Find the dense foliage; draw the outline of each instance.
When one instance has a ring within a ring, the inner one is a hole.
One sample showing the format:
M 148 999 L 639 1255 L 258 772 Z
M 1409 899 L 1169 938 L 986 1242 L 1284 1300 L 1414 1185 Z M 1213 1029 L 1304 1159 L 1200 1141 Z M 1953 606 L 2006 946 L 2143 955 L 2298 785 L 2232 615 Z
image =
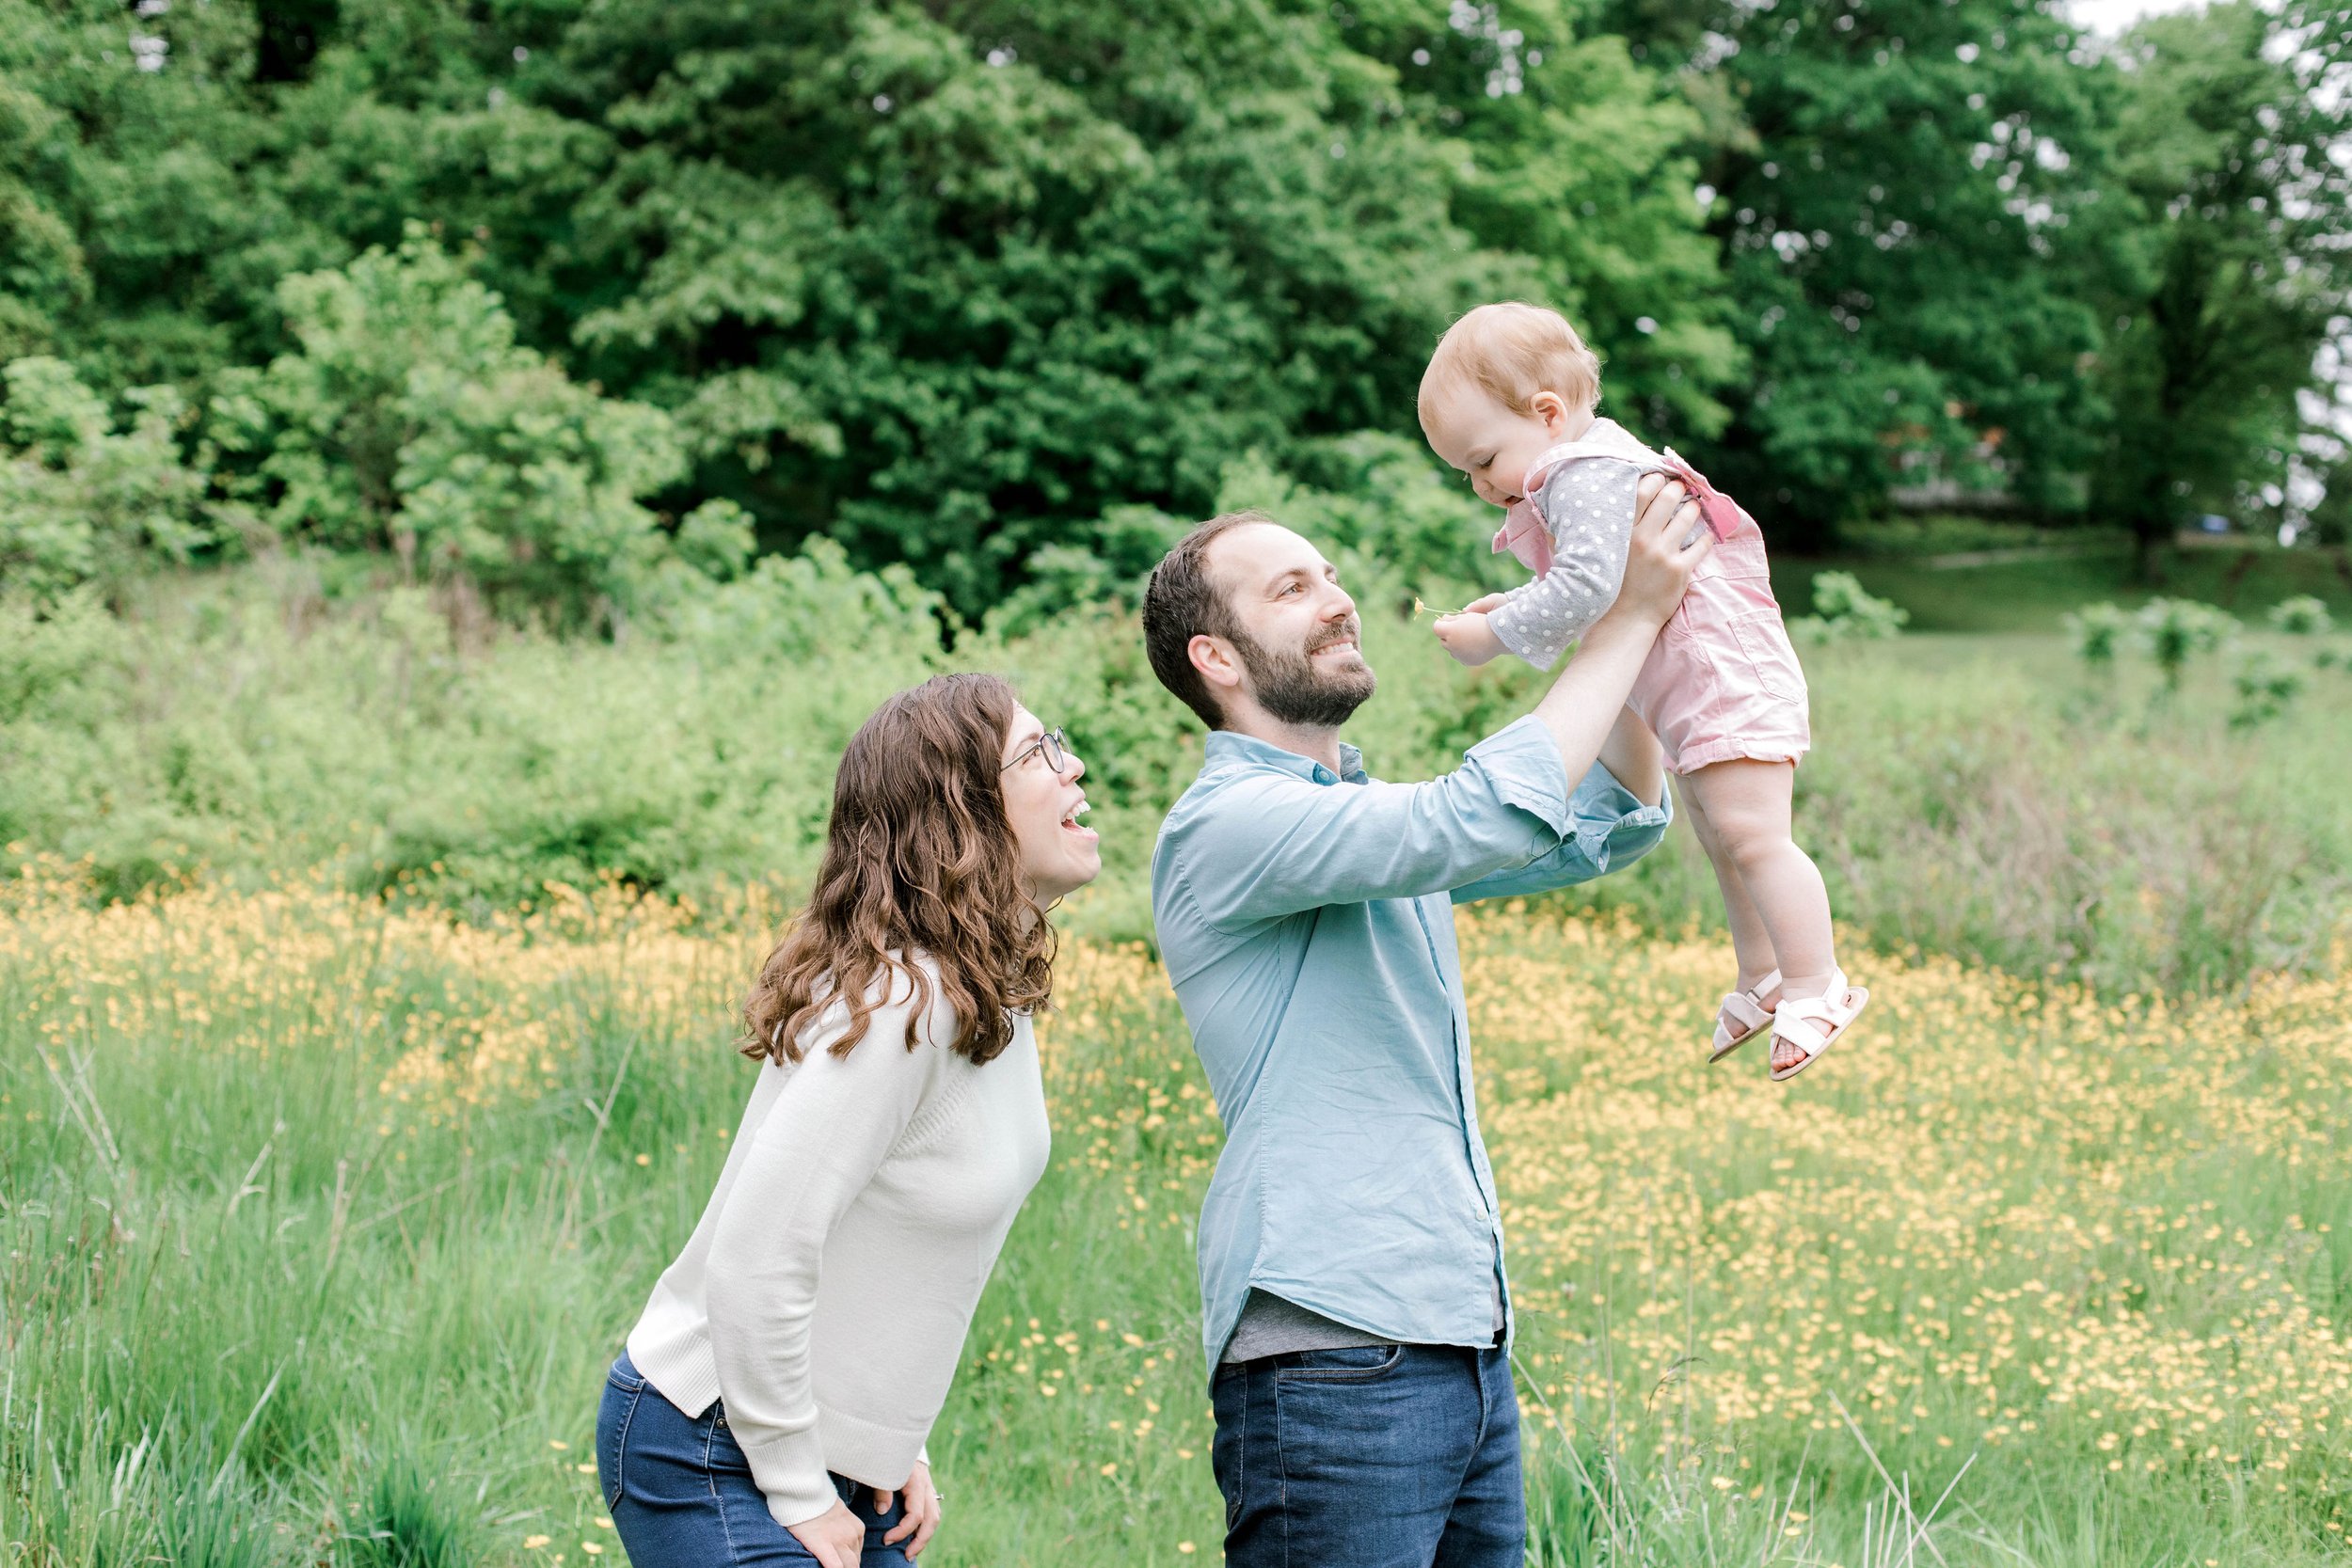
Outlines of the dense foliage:
M 624 625 L 683 528 L 702 569 L 827 534 L 863 566 L 902 562 L 966 618 L 1120 588 L 1178 519 L 1200 515 L 1244 469 L 1343 496 L 1349 471 L 1393 489 L 1418 454 L 1410 392 L 1434 335 L 1467 304 L 1514 294 L 1561 305 L 1604 352 L 1611 408 L 1711 466 L 1793 543 L 1879 507 L 1898 482 L 1937 481 L 2057 517 L 2098 502 L 2151 531 L 2191 510 L 2283 506 L 2315 350 L 2344 308 L 2342 17 L 2233 1 L 2106 47 L 2078 36 L 2045 0 L 1435 0 L 902 3 L 587 0 L 0 0 L 0 358 L 42 361 L 10 381 L 9 470 L 46 517 L 88 492 L 88 542 L 12 516 L 0 542 L 7 584 L 112 578 L 122 547 L 235 551 L 280 536 L 397 553 L 407 571 L 563 620 Z M 33 437 L 70 379 L 115 405 L 79 415 L 72 449 Z
M 2096 499 L 2150 546 L 2192 501 L 2250 490 L 2284 497 L 2308 418 L 2296 398 L 2309 383 L 2315 352 L 2341 331 L 2352 268 L 2343 243 L 2352 207 L 2352 158 L 2345 155 L 2352 111 L 2339 88 L 2312 90 L 2323 50 L 2281 58 L 2275 22 L 2246 6 L 2150 19 L 2126 56 L 2137 86 L 2121 124 L 2119 173 L 2146 220 L 2132 238 L 2137 253 L 2119 293 L 2106 372 L 2115 412 Z M 2352 469 L 2345 469 L 2328 524 L 2341 543 L 2343 507 L 2352 497 Z M 2332 8 L 2335 51 L 2352 47 L 2352 14 Z M 2343 431 L 2327 430 L 2322 442 L 2339 446 Z
M 1146 867 L 1158 820 L 1201 764 L 1198 726 L 1156 686 L 1129 614 L 1089 608 L 974 629 L 944 646 L 940 602 L 904 569 L 857 573 L 830 540 L 699 590 L 649 598 L 622 647 L 537 633 L 476 634 L 424 588 L 338 596 L 322 551 L 138 589 L 119 619 L 80 589 L 41 617 L 0 604 L 0 888 L 63 863 L 101 900 L 213 879 L 246 885 L 295 875 L 485 921 L 610 879 L 698 905 L 751 880 L 795 900 L 816 869 L 834 766 L 851 732 L 887 693 L 945 667 L 996 669 L 1074 740 L 1104 843 L 1107 875 L 1066 912 L 1087 933 L 1149 940 Z M 1797 829 L 1828 875 L 1836 911 L 1862 943 L 1970 955 L 2031 974 L 2050 967 L 2106 988 L 2230 986 L 2259 971 L 2328 966 L 2352 887 L 2352 817 L 2335 783 L 2352 718 L 2351 652 L 2317 599 L 2286 600 L 2272 633 L 2173 599 L 2085 616 L 2110 628 L 2103 660 L 2077 671 L 2055 642 L 1883 637 L 1899 614 L 1842 573 L 1813 582 L 1805 657 L 1822 746 L 1797 777 Z M 1465 671 L 1445 657 L 1397 577 L 1343 554 L 1382 689 L 1349 727 L 1382 777 L 1425 779 L 1524 711 L 1544 677 L 1516 661 Z M 1706 861 L 1679 829 L 1667 847 L 1588 893 L 1669 932 L 1721 914 Z M 1285 503 L 1343 530 L 1356 503 L 1290 485 Z

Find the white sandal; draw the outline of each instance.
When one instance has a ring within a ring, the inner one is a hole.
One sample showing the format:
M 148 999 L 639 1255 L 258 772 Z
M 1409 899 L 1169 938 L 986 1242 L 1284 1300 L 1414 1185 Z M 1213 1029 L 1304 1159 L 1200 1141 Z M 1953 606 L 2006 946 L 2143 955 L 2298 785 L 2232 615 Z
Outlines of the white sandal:
M 1782 976 L 1777 969 L 1751 988 L 1727 993 L 1719 1007 L 1709 1059 L 1710 1064 L 1734 1052 L 1771 1022 L 1781 997 Z
M 1868 1002 L 1869 994 L 1866 988 L 1851 987 L 1842 970 L 1833 969 L 1827 992 L 1819 997 L 1783 999 L 1772 1018 L 1773 1043 L 1788 1040 L 1804 1053 L 1802 1059 L 1788 1068 L 1770 1071 L 1772 1082 L 1785 1082 L 1811 1065 L 1851 1026 Z

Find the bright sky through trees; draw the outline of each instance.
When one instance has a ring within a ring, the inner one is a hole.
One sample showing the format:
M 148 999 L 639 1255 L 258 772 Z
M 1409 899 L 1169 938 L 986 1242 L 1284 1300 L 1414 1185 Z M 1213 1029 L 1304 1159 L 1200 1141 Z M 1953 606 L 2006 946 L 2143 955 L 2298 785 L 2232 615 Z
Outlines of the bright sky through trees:
M 2146 15 L 2189 8 L 2194 0 L 2074 0 L 2069 12 L 2076 22 L 2108 36 L 2117 35 Z

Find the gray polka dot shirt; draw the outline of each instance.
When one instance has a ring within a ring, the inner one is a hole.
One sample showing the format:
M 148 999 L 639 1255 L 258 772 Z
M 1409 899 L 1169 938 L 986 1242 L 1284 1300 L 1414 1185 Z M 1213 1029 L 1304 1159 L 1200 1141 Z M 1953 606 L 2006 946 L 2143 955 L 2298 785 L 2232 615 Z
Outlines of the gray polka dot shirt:
M 1507 649 L 1539 669 L 1548 669 L 1607 611 L 1620 592 L 1636 513 L 1636 488 L 1647 466 L 1630 456 L 1593 455 L 1567 459 L 1554 467 L 1533 500 L 1551 540 L 1553 563 L 1549 572 L 1506 594 L 1506 602 L 1489 614 L 1489 626 Z

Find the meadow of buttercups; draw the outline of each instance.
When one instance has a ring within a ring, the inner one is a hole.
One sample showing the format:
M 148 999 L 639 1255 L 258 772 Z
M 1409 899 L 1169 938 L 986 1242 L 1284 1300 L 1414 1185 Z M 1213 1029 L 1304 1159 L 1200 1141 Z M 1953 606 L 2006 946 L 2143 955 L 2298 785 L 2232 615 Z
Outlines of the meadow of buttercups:
M 2352 986 L 2338 977 L 2262 978 L 2232 995 L 2110 997 L 1925 956 L 1856 961 L 1875 998 L 1867 1026 L 1791 1086 L 1768 1085 L 1759 1050 L 1705 1067 L 1706 1022 L 1731 969 L 1722 942 L 1643 936 L 1628 922 L 1514 908 L 1466 912 L 1462 930 L 1481 1103 L 1508 1224 L 1536 1563 L 2312 1562 L 2342 1559 L 2352 1474 L 2352 1213 L 2346 1212 Z M 557 887 L 516 913 L 472 925 L 310 883 L 187 890 L 100 908 L 62 867 L 0 882 L 1 1549 L 10 1564 L 567 1563 L 620 1556 L 595 1479 L 593 1417 L 603 1366 L 707 1194 L 749 1085 L 728 1016 L 778 915 L 752 893 L 712 907 Z M 1071 942 L 1041 1038 L 1056 1139 L 1053 1167 L 1013 1230 L 932 1448 L 950 1504 L 932 1566 L 1213 1561 L 1219 1539 L 1191 1260 L 1194 1217 L 1219 1128 L 1159 967 L 1140 946 Z

